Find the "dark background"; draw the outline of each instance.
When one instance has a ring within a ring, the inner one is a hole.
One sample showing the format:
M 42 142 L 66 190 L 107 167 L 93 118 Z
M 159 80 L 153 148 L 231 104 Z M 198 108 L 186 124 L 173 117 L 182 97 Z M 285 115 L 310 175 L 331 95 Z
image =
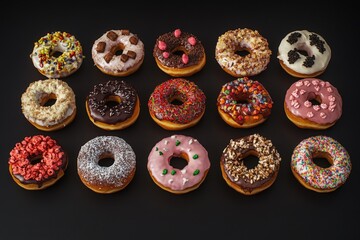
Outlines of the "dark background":
M 1 21 L 1 102 L 0 183 L 1 189 L 0 220 L 0 239 L 61 239 L 110 238 L 127 239 L 143 237 L 178 239 L 212 238 L 245 239 L 250 237 L 259 239 L 279 237 L 321 239 L 355 239 L 359 232 L 359 167 L 358 136 L 359 130 L 357 117 L 359 90 L 358 86 L 359 50 L 358 42 L 360 21 L 356 16 L 355 7 L 343 1 L 337 5 L 324 5 L 307 2 L 288 3 L 284 1 L 278 4 L 273 2 L 266 4 L 239 2 L 235 4 L 220 1 L 215 5 L 198 5 L 188 2 L 168 2 L 164 5 L 147 7 L 136 3 L 111 3 L 100 1 L 95 4 L 87 3 L 78 8 L 70 2 L 50 6 L 45 2 L 34 2 L 31 7 L 13 3 L 2 8 Z M 286 118 L 283 108 L 284 95 L 288 87 L 297 80 L 286 73 L 280 66 L 276 56 L 279 42 L 290 31 L 304 29 L 315 32 L 324 37 L 332 49 L 332 57 L 326 71 L 318 78 L 331 82 L 343 96 L 343 115 L 334 126 L 326 130 L 307 130 L 298 128 Z M 223 71 L 217 63 L 214 55 L 217 38 L 227 30 L 244 27 L 258 30 L 268 41 L 273 54 L 267 70 L 252 78 L 261 82 L 266 87 L 274 101 L 272 113 L 265 123 L 250 129 L 233 129 L 220 118 L 216 108 L 216 99 L 222 85 L 235 79 Z M 195 82 L 207 95 L 206 112 L 201 121 L 193 127 L 182 131 L 167 131 L 156 125 L 148 113 L 147 100 L 155 87 L 170 77 L 157 68 L 152 52 L 156 38 L 160 35 L 177 28 L 192 33 L 202 41 L 207 55 L 207 62 L 202 71 L 186 79 Z M 33 66 L 30 57 L 34 42 L 47 33 L 55 31 L 66 31 L 74 35 L 82 44 L 85 58 L 82 66 L 76 73 L 64 79 L 75 92 L 78 111 L 74 123 L 57 132 L 41 132 L 31 125 L 21 113 L 20 96 L 31 82 L 44 78 Z M 145 61 L 136 73 L 123 78 L 136 88 L 140 97 L 141 111 L 136 123 L 124 130 L 110 132 L 98 128 L 88 119 L 85 109 L 85 98 L 95 84 L 117 78 L 105 75 L 94 66 L 91 56 L 92 43 L 109 29 L 128 29 L 139 36 L 145 46 Z M 197 190 L 183 195 L 175 195 L 161 189 L 151 180 L 146 167 L 147 157 L 154 143 L 173 134 L 183 134 L 197 138 L 209 152 L 211 167 L 206 179 Z M 256 195 L 244 196 L 229 187 L 222 178 L 219 165 L 220 155 L 230 139 L 258 133 L 272 140 L 282 158 L 279 174 L 274 184 L 268 189 Z M 134 179 L 124 190 L 108 195 L 97 194 L 82 184 L 77 174 L 76 159 L 81 146 L 91 139 L 101 135 L 114 135 L 124 138 L 133 148 L 137 157 L 137 169 Z M 332 137 L 340 142 L 349 152 L 353 166 L 349 179 L 342 187 L 331 193 L 321 194 L 308 190 L 298 183 L 290 169 L 291 154 L 296 145 L 305 138 L 322 134 Z M 28 191 L 18 186 L 12 179 L 8 171 L 9 153 L 15 144 L 25 137 L 38 134 L 48 135 L 57 140 L 69 155 L 69 165 L 63 178 L 50 188 L 40 191 Z

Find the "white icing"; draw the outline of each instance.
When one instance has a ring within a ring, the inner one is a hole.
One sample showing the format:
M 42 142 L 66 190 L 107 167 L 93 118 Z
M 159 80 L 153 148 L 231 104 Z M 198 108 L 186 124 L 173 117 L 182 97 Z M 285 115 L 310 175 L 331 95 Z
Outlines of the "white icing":
M 287 34 L 282 40 L 278 48 L 278 54 L 277 58 L 281 60 L 287 67 L 299 73 L 306 74 L 312 74 L 317 72 L 322 71 L 326 68 L 330 60 L 331 56 L 331 50 L 329 46 L 326 42 L 323 37 L 318 34 L 304 30 L 294 31 Z M 303 66 L 303 63 L 306 58 L 306 56 L 299 54 L 300 58 L 292 64 L 289 63 L 288 58 L 288 52 L 296 48 L 299 50 L 305 50 L 309 56 L 315 56 L 314 65 L 309 68 Z M 325 51 L 321 54 L 315 45 L 310 46 L 310 41 L 309 37 L 311 34 L 315 34 L 319 36 L 319 37 L 324 43 Z M 295 32 L 301 33 L 301 37 L 299 37 L 296 43 L 290 44 L 287 40 L 290 35 Z

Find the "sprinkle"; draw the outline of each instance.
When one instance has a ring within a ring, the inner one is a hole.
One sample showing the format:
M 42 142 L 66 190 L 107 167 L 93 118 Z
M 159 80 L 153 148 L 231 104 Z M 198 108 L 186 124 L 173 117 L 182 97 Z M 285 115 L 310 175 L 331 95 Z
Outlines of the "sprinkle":
M 185 178 L 183 178 L 183 185 L 186 185 L 184 184 L 190 180 L 186 178 Z
M 159 155 L 163 155 L 163 152 L 159 151 Z
M 176 174 L 176 170 L 173 169 L 171 172 L 171 175 L 175 175 Z
M 184 174 L 186 173 L 186 169 L 185 168 L 181 170 L 181 173 Z
M 168 172 L 168 170 L 167 169 L 163 169 L 162 174 L 162 175 L 166 175 Z
M 200 172 L 199 168 L 198 170 L 197 168 L 193 173 L 194 176 L 198 175 Z
M 179 146 L 181 142 L 178 140 L 176 140 L 175 145 L 178 146 Z
M 156 147 L 155 150 L 158 151 L 158 147 Z
M 198 157 L 198 154 L 194 154 L 196 155 L 193 155 L 193 159 L 198 159 L 199 155 Z

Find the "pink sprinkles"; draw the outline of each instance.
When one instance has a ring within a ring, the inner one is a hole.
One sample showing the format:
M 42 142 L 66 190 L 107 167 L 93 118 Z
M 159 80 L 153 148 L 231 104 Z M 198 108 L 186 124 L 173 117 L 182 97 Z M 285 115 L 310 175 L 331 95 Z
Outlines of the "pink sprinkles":
M 350 174 L 352 167 L 349 154 L 343 146 L 338 142 L 330 137 L 324 136 L 315 136 L 303 140 L 296 146 L 292 154 L 291 167 L 305 182 L 307 184 L 314 188 L 324 190 L 335 189 L 345 183 Z M 327 168 L 323 168 L 316 165 L 313 161 L 313 153 L 327 153 L 333 161 L 333 164 Z

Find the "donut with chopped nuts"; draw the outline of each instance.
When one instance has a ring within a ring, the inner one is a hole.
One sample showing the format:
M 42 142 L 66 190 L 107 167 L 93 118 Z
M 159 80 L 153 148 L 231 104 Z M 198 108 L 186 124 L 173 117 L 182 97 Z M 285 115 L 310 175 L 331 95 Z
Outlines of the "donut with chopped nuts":
M 220 165 L 223 178 L 230 187 L 239 192 L 245 195 L 252 195 L 260 192 L 270 187 L 275 181 L 279 172 L 281 159 L 280 155 L 273 144 L 272 141 L 258 134 L 254 134 L 236 139 L 231 139 L 230 142 L 223 151 L 220 161 Z M 244 159 L 251 155 L 255 156 L 259 159 L 257 165 L 253 168 L 248 168 L 244 163 Z
M 81 146 L 77 159 L 77 171 L 80 178 L 84 185 L 96 193 L 109 194 L 123 190 L 132 180 L 135 174 L 136 168 L 136 156 L 134 151 L 130 145 L 122 138 L 115 136 L 99 136 L 90 140 Z M 110 159 L 114 161 L 108 166 L 100 162 L 106 159 Z
M 21 102 L 22 112 L 27 120 L 38 129 L 44 131 L 53 131 L 61 129 L 70 124 L 74 119 L 76 115 L 76 111 L 75 94 L 69 85 L 64 81 L 57 79 L 47 79 L 45 80 L 38 80 L 31 83 L 21 97 Z M 55 103 L 51 105 L 49 105 L 54 99 Z
M 208 157 L 208 153 L 204 147 L 195 139 L 189 136 L 179 135 L 174 135 L 163 139 L 154 145 L 148 157 L 147 167 L 152 179 L 158 186 L 167 191 L 176 194 L 184 194 L 197 189 L 206 177 L 210 167 L 210 161 Z M 173 157 L 178 157 L 186 160 L 188 165 L 181 169 L 172 166 L 170 162 Z
M 136 89 L 128 83 L 123 80 L 110 80 L 106 82 L 94 85 L 93 89 L 86 98 L 86 110 L 89 118 L 94 125 L 105 130 L 120 130 L 126 128 L 136 122 L 140 112 L 140 102 Z
M 206 104 L 206 97 L 204 93 L 195 83 L 183 78 L 173 78 L 175 79 L 170 79 L 158 85 L 151 94 L 148 103 L 149 112 L 151 117 L 158 125 L 167 130 L 182 130 L 196 125 L 201 119 L 205 112 Z
M 235 128 L 250 128 L 258 125 L 267 120 L 271 113 L 273 102 L 268 92 L 260 82 L 250 79 L 247 77 L 242 77 L 234 80 L 223 85 L 217 99 L 217 103 L 218 111 L 222 119 L 229 125 Z
M 281 66 L 287 73 L 295 77 L 306 78 L 315 77 L 323 73 L 327 67 L 331 58 L 331 50 L 329 46 L 323 37 L 316 33 L 305 30 L 299 30 L 297 31 L 293 31 L 289 33 L 282 39 L 278 48 L 278 58 Z
M 103 73 L 114 76 L 127 76 L 135 72 L 139 69 L 143 62 L 144 58 L 144 45 L 137 35 L 133 33 L 126 29 L 120 30 L 110 30 L 106 32 L 99 38 L 95 41 L 92 47 L 92 58 L 95 64 Z
M 190 76 L 198 72 L 205 66 L 206 62 L 206 56 L 204 48 L 201 42 L 197 37 L 190 33 L 183 32 L 179 29 L 174 30 L 174 31 L 163 34 L 157 38 L 153 51 L 153 55 L 156 61 L 158 67 L 164 72 L 171 76 L 176 77 L 185 77 Z
M 262 36 L 258 31 L 246 28 L 239 28 L 234 30 L 230 30 L 219 36 L 216 46 L 215 53 L 215 58 L 223 70 L 234 77 L 238 77 L 253 76 L 258 74 L 265 70 L 270 61 L 270 57 L 272 52 L 269 48 L 268 40 Z M 241 56 L 238 52 L 249 52 L 245 56 Z
M 285 97 L 284 104 L 284 108 L 286 115 L 290 121 L 300 128 L 321 130 L 326 129 L 334 125 L 338 121 L 342 114 L 342 98 L 338 91 L 331 83 L 315 78 L 305 78 L 293 83 L 287 91 Z
M 27 190 L 41 190 L 49 187 L 56 183 L 59 179 L 63 177 L 68 164 L 68 156 L 57 142 L 57 141 L 48 136 L 41 135 L 27 136 L 20 142 L 16 143 L 14 148 L 10 152 L 10 157 L 8 161 L 9 165 L 9 171 L 14 181 L 21 187 Z
M 66 32 L 56 31 L 57 32 L 48 33 L 44 36 L 34 43 L 34 47 L 32 52 L 30 56 L 34 65 L 41 74 L 49 78 L 63 78 L 68 76 L 72 74 L 78 70 L 82 64 L 84 58 L 83 53 L 82 47 L 79 41 L 71 34 Z

